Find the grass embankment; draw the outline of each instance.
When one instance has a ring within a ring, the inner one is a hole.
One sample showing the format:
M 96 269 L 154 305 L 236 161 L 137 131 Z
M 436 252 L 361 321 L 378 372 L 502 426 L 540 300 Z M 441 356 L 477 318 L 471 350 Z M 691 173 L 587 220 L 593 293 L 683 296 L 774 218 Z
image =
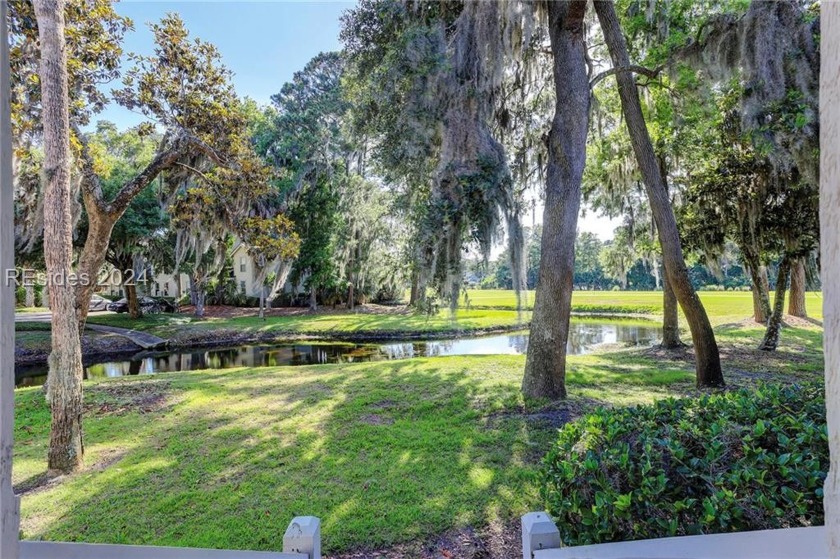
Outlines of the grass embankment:
M 694 394 L 692 366 L 686 355 L 636 349 L 570 357 L 568 377 L 569 401 L 552 405 L 523 401 L 519 391 L 524 360 L 523 356 L 483 356 L 428 358 L 380 363 L 211 371 L 86 383 L 86 469 L 78 474 L 44 484 L 49 414 L 41 389 L 18 390 L 14 479 L 22 495 L 22 529 L 26 538 L 281 550 L 283 530 L 292 515 L 313 514 L 322 518 L 325 549 L 330 553 L 429 538 L 462 527 L 500 526 L 510 533 L 520 513 L 540 507 L 535 470 L 558 426 L 599 405 L 611 406 L 644 403 L 668 396 Z M 779 353 L 769 354 L 755 350 L 763 330 L 731 328 L 718 329 L 729 385 L 750 385 L 758 379 L 788 381 L 819 377 L 823 369 L 819 329 L 786 328 Z
M 125 315 L 91 315 L 87 322 L 143 330 L 163 338 L 185 342 L 211 335 L 218 340 L 220 331 L 237 337 L 308 336 L 331 338 L 428 337 L 518 329 L 530 321 L 530 312 L 517 313 L 513 310 L 486 309 L 478 310 L 460 310 L 453 319 L 446 310 L 432 316 L 401 308 L 393 312 L 326 312 L 313 314 L 305 313 L 275 316 L 269 316 L 264 320 L 256 316 L 245 316 L 197 319 L 189 315 L 177 314 L 148 315 L 136 321 Z

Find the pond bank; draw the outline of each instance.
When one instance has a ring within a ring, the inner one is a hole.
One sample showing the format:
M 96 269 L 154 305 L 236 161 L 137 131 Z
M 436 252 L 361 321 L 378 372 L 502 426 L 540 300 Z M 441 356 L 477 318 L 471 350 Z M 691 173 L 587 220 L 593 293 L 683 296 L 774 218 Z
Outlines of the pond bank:
M 412 313 L 395 313 L 393 308 L 382 310 L 375 306 L 359 313 L 337 313 L 333 311 L 287 316 L 269 316 L 265 321 L 252 316 L 216 317 L 200 320 L 184 315 L 154 315 L 135 321 L 121 315 L 90 316 L 88 329 L 131 331 L 139 335 L 150 335 L 165 341 L 165 349 L 173 351 L 188 349 L 209 349 L 251 344 L 265 344 L 312 340 L 355 343 L 386 342 L 395 340 L 416 341 L 445 340 L 515 332 L 530 329 L 530 313 L 525 313 L 522 319 L 513 311 L 461 311 L 454 320 L 443 316 L 428 317 Z M 49 323 L 19 322 L 15 361 L 17 365 L 34 365 L 46 362 L 49 352 Z M 83 359 L 87 362 L 106 356 L 129 356 L 144 349 L 127 341 L 110 338 L 87 331 L 83 341 Z M 604 322 L 635 322 L 656 327 L 649 314 L 571 313 L 574 318 Z M 41 340 L 19 334 L 31 329 L 43 332 Z

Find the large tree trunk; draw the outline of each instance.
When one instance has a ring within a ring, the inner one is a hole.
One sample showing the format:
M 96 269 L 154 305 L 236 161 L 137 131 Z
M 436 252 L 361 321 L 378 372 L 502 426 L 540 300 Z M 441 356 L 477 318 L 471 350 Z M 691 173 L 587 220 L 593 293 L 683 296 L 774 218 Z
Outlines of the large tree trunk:
M 549 146 L 540 266 L 522 390 L 525 396 L 537 398 L 566 398 L 565 380 L 566 348 L 568 338 L 574 270 L 574 248 L 581 193 L 581 183 L 586 157 L 586 144 L 590 103 L 590 90 L 587 72 L 584 18 L 587 1 L 548 2 L 549 28 L 554 67 L 556 98 L 555 113 L 548 139 Z
M 666 278 L 663 284 L 663 334 L 661 347 L 665 349 L 676 349 L 684 346 L 680 338 L 679 332 L 678 311 L 678 302 L 675 294 Z
M 699 387 L 718 387 L 724 385 L 719 353 L 713 330 L 704 308 L 691 283 L 682 252 L 675 216 L 648 132 L 633 74 L 628 71 L 619 71 L 616 76 L 624 116 L 659 234 L 666 272 L 666 278 L 676 295 L 690 328 L 694 345 L 696 365 L 696 382 Z M 596 0 L 594 4 L 611 57 L 614 68 L 628 68 L 630 63 L 625 40 L 612 1 Z
M 759 347 L 760 350 L 769 351 L 775 351 L 778 345 L 784 308 L 785 297 L 785 293 L 790 275 L 791 265 L 791 259 L 785 256 L 780 263 L 778 272 L 773 311 L 768 322 L 764 338 Z
M 840 284 L 837 280 L 840 275 L 840 157 L 840 65 L 833 62 L 823 65 L 820 76 L 820 152 L 821 162 L 820 185 L 820 238 L 824 335 L 827 437 L 829 448 L 829 468 L 824 485 L 825 535 L 828 541 L 828 556 L 832 559 L 840 559 Z M 837 53 L 840 48 L 840 2 L 824 2 L 821 7 L 821 48 L 823 53 Z M 834 59 L 830 54 L 825 60 Z
M 52 310 L 51 334 L 52 350 L 49 358 L 48 393 L 52 416 L 48 462 L 48 469 L 68 473 L 80 467 L 83 460 L 82 415 L 82 375 L 81 349 L 75 302 L 75 291 L 71 284 L 72 262 L 72 223 L 71 210 L 69 105 L 64 16 L 65 2 L 61 0 L 34 0 L 41 50 L 40 80 L 41 84 L 44 163 L 46 186 L 44 197 L 44 251 L 49 284 L 50 306 Z
M 805 298 L 806 292 L 807 282 L 805 258 L 799 257 L 793 261 L 791 269 L 790 288 L 790 297 L 788 310 L 788 314 L 792 316 L 803 318 L 807 317 L 806 302 Z

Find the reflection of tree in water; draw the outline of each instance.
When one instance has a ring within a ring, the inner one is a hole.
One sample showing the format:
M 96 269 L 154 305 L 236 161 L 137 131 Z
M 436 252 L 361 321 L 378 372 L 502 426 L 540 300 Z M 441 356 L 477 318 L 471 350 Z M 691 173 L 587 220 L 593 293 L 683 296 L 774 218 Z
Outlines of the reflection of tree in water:
M 567 351 L 570 354 L 581 354 L 591 347 L 603 343 L 605 336 L 605 331 L 609 326 L 580 323 L 570 323 Z
M 380 346 L 380 351 L 385 358 L 390 360 L 411 358 L 422 354 L 424 344 L 406 343 L 391 343 Z
M 415 344 L 422 347 L 420 354 L 428 357 L 432 357 L 450 354 L 456 342 L 453 340 L 443 340 L 441 341 L 428 342 L 424 344 Z
M 511 347 L 516 353 L 525 354 L 528 346 L 528 335 L 523 333 L 479 338 L 467 338 L 460 340 L 450 340 L 377 344 L 295 344 L 268 346 L 245 346 L 234 348 L 223 348 L 206 351 L 189 351 L 141 359 L 134 359 L 89 365 L 84 370 L 84 379 L 164 372 L 198 370 L 212 368 L 223 369 L 232 367 L 285 366 L 406 359 L 421 356 L 435 356 L 476 353 L 509 353 Z M 585 353 L 596 345 L 616 342 L 630 345 L 651 344 L 661 339 L 659 329 L 639 326 L 572 322 L 570 326 L 568 350 L 570 354 Z M 30 368 L 20 372 L 16 366 L 16 377 L 18 386 L 43 384 L 46 377 L 44 368 Z
M 528 342 L 528 334 L 520 334 L 508 336 L 508 343 L 509 347 L 513 348 L 518 354 L 524 354 L 527 352 Z

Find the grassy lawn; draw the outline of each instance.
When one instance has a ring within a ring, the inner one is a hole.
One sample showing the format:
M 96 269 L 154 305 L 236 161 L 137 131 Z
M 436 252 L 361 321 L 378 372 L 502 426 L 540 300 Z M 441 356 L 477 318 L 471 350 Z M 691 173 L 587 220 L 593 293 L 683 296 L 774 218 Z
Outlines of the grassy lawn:
M 469 300 L 453 319 L 445 309 L 433 316 L 405 311 L 386 314 L 352 313 L 301 314 L 286 316 L 270 316 L 264 321 L 255 316 L 196 319 L 188 315 L 151 315 L 135 321 L 125 315 L 90 315 L 89 322 L 144 330 L 163 338 L 178 340 L 188 340 L 217 331 L 224 330 L 241 335 L 301 335 L 349 337 L 380 334 L 386 336 L 465 332 L 504 328 L 512 328 L 530 321 L 530 312 L 515 313 L 515 297 L 512 291 L 496 290 L 470 290 Z M 573 297 L 573 311 L 580 313 L 623 314 L 662 315 L 662 292 L 575 291 Z M 752 315 L 752 300 L 750 292 L 699 292 L 713 325 L 742 321 Z M 822 317 L 822 293 L 807 293 L 808 314 L 819 321 Z M 533 304 L 533 292 L 528 292 L 529 305 Z
M 303 314 L 284 316 L 270 316 L 265 321 L 256 316 L 196 319 L 188 315 L 150 315 L 136 321 L 125 315 L 91 315 L 87 322 L 144 330 L 164 338 L 179 339 L 217 330 L 230 330 L 239 334 L 268 335 L 280 335 L 284 334 L 325 336 L 334 335 L 367 335 L 379 333 L 389 335 L 428 333 L 467 332 L 498 328 L 512 328 L 526 324 L 530 319 L 530 312 L 518 313 L 513 310 L 486 309 L 459 311 L 456 317 L 451 318 L 446 310 L 432 316 L 410 312 L 397 312 L 392 314 L 346 313 Z
M 662 313 L 662 293 L 649 291 L 574 291 L 572 299 L 572 311 L 581 312 L 658 314 Z M 724 320 L 741 320 L 752 315 L 752 296 L 750 292 L 729 292 L 699 291 L 698 293 L 711 319 Z M 515 309 L 516 301 L 514 292 L 510 290 L 469 290 L 467 294 L 470 307 L 477 309 L 491 308 L 506 309 Z M 818 319 L 822 319 L 822 293 L 809 291 L 806 295 L 806 304 L 810 316 Z M 528 308 L 533 308 L 534 292 L 530 291 L 527 295 Z M 771 302 L 775 297 L 771 292 Z
M 46 484 L 44 475 L 49 415 L 41 389 L 18 390 L 14 478 L 22 492 L 22 529 L 26 538 L 278 550 L 287 521 L 296 514 L 314 514 L 323 520 L 324 545 L 329 553 L 428 538 L 454 528 L 499 523 L 513 527 L 519 514 L 540 507 L 535 471 L 558 426 L 597 406 L 631 405 L 670 396 L 694 394 L 692 366 L 685 353 L 663 354 L 655 350 L 632 349 L 570 357 L 568 377 L 570 400 L 556 405 L 523 401 L 518 391 L 525 359 L 521 356 L 440 357 L 378 363 L 228 370 L 97 381 L 86 384 L 86 470 Z M 822 375 L 821 329 L 787 328 L 779 352 L 770 355 L 755 350 L 763 329 L 722 327 L 717 329 L 729 385 L 749 385 L 759 380 L 789 381 Z

